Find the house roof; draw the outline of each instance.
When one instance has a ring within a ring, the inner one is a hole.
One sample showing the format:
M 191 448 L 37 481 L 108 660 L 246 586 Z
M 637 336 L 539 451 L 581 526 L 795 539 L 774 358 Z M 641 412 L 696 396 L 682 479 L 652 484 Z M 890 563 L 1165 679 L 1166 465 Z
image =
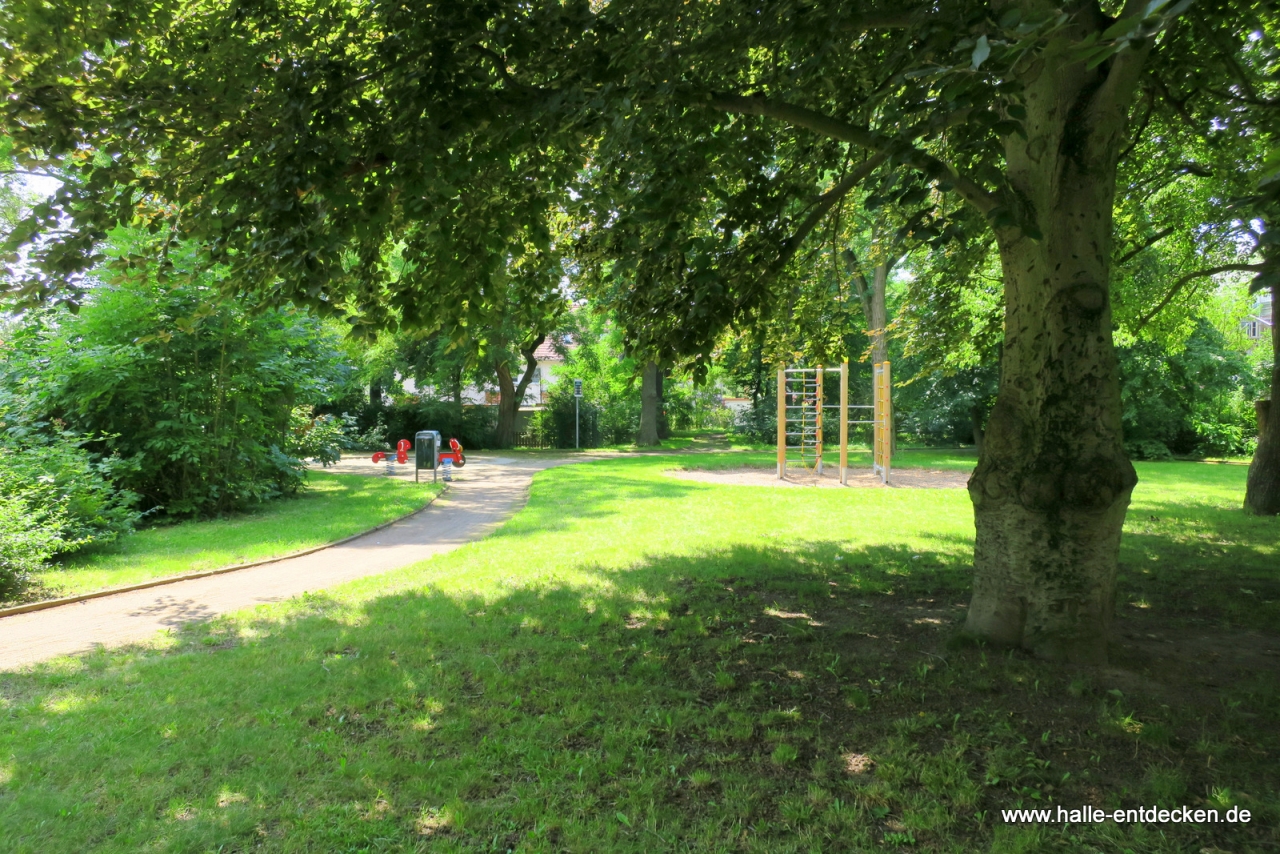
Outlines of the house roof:
M 565 360 L 563 355 L 556 349 L 556 343 L 553 338 L 549 337 L 533 352 L 534 360 L 541 362 L 561 362 Z M 574 349 L 577 345 L 566 336 L 560 341 L 560 349 Z

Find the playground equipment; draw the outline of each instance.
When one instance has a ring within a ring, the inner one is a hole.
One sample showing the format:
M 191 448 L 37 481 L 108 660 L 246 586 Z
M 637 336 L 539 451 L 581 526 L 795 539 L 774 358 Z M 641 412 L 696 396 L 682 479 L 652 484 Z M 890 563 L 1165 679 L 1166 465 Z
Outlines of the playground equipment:
M 777 475 L 780 480 L 785 476 L 789 449 L 797 449 L 801 466 L 814 469 L 819 477 L 823 472 L 824 413 L 832 408 L 838 411 L 839 439 L 839 481 L 847 486 L 848 429 L 850 425 L 871 425 L 873 429 L 873 469 L 887 485 L 889 479 L 892 448 L 892 416 L 890 363 L 886 361 L 873 365 L 872 405 L 852 405 L 848 403 L 849 364 L 846 359 L 838 368 L 823 367 L 779 369 L 777 380 Z M 823 387 L 826 373 L 837 372 L 840 378 L 840 404 L 825 404 Z M 849 420 L 850 410 L 861 411 L 870 410 L 870 419 Z
M 408 440 L 402 439 L 398 441 L 393 458 L 388 452 L 378 451 L 372 455 L 372 460 L 375 464 L 381 462 L 385 461 L 387 475 L 394 474 L 396 464 L 406 464 L 408 461 L 408 453 L 411 446 Z
M 387 475 L 395 474 L 395 465 L 403 465 L 409 463 L 409 451 L 414 451 L 415 482 L 421 469 L 429 469 L 434 473 L 441 464 L 459 467 L 465 466 L 466 462 L 463 446 L 455 438 L 449 441 L 450 451 L 441 451 L 441 437 L 438 431 L 419 431 L 415 436 L 415 440 L 412 444 L 406 439 L 398 440 L 394 456 L 390 452 L 378 451 L 372 455 L 372 463 L 385 462 Z
M 466 460 L 462 445 L 455 439 L 449 439 L 450 451 L 440 453 L 439 457 L 442 462 L 447 459 L 451 460 L 453 466 L 460 468 L 466 465 Z

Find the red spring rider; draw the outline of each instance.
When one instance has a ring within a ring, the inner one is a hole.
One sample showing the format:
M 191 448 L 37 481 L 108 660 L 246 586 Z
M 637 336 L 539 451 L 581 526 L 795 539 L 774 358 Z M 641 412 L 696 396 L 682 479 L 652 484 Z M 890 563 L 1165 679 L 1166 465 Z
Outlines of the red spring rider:
M 439 458 L 442 461 L 447 458 L 451 459 L 454 466 L 460 468 L 464 466 L 466 462 L 463 446 L 459 443 L 457 439 L 449 439 L 450 451 L 440 453 Z
M 396 464 L 406 464 L 408 461 L 408 454 L 411 447 L 409 440 L 402 439 L 397 442 L 395 457 Z M 389 460 L 387 452 L 379 451 L 372 454 L 372 462 L 377 463 Z

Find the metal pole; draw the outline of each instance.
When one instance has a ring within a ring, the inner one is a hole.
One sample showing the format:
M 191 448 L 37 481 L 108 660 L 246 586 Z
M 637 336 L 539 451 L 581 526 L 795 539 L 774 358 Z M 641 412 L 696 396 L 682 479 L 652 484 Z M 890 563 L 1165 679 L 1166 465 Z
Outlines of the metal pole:
M 579 400 L 575 395 L 575 449 L 579 449 L 580 439 L 579 412 Z
M 785 366 L 778 368 L 777 383 L 777 477 L 783 480 L 786 464 L 786 393 Z
M 840 414 L 839 423 L 840 439 L 839 462 L 839 480 L 842 485 L 847 485 L 848 415 L 848 384 L 849 364 L 847 359 L 842 363 L 840 377 Z

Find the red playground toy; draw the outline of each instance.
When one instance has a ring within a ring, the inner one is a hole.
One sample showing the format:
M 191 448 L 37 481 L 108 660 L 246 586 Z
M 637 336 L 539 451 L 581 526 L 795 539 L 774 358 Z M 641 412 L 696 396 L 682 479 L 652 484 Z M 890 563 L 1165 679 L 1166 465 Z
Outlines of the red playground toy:
M 456 467 L 461 467 L 465 466 L 466 460 L 462 445 L 455 439 L 449 439 L 450 451 L 440 453 L 438 458 L 442 461 L 447 458 L 452 460 L 452 464 Z
M 463 447 L 456 439 L 449 439 L 450 450 L 440 452 L 437 459 L 441 462 L 448 458 L 458 468 L 465 466 L 466 460 Z M 393 461 L 398 464 L 407 464 L 412 445 L 408 439 L 401 439 L 397 443 Z M 387 462 L 389 472 L 393 464 L 388 452 L 378 451 L 372 455 L 372 463 Z

